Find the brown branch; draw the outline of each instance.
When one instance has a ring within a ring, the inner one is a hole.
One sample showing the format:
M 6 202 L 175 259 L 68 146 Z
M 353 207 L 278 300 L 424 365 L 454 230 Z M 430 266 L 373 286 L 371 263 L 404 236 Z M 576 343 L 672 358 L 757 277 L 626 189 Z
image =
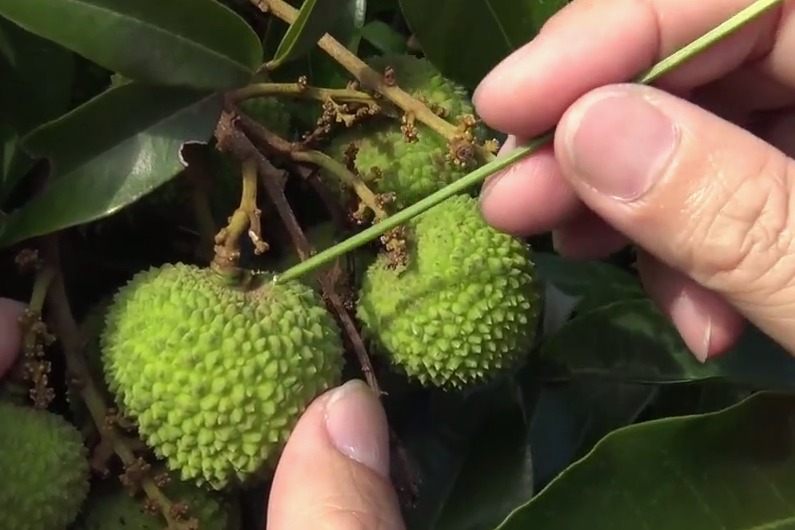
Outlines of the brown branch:
M 240 160 L 252 160 L 256 163 L 261 182 L 285 225 L 301 260 L 307 259 L 313 252 L 312 246 L 303 232 L 287 200 L 281 183 L 283 179 L 283 171 L 277 168 L 265 157 L 242 131 L 235 129 L 226 129 L 224 140 L 225 148 Z M 366 381 L 377 394 L 381 396 L 381 391 L 373 370 L 366 348 L 353 320 L 336 291 L 333 277 L 326 271 L 318 271 L 316 276 L 324 295 L 330 302 L 341 323 L 343 328 L 355 351 Z M 232 114 L 225 112 L 226 119 L 232 121 Z
M 47 306 L 52 326 L 62 345 L 68 370 L 78 378 L 80 382 L 77 389 L 95 424 L 102 434 L 112 446 L 114 451 L 127 469 L 141 467 L 141 461 L 124 441 L 124 436 L 117 432 L 116 427 L 107 423 L 108 409 L 100 392 L 94 383 L 90 372 L 83 356 L 83 342 L 79 327 L 75 320 L 69 303 L 60 262 L 58 235 L 54 234 L 44 238 L 43 256 L 49 267 L 55 271 L 47 297 Z M 185 521 L 177 519 L 172 515 L 174 504 L 155 483 L 148 473 L 142 473 L 139 477 L 141 488 L 151 502 L 157 506 L 168 525 L 176 530 L 189 530 L 194 527 L 195 519 Z
M 299 163 L 308 163 L 325 169 L 345 185 L 351 188 L 366 207 L 374 213 L 376 220 L 384 220 L 389 214 L 384 209 L 378 197 L 359 176 L 331 157 L 320 151 L 312 150 L 305 150 L 285 140 L 278 135 L 270 131 L 260 123 L 241 113 L 237 121 L 244 133 L 265 144 L 279 154 Z

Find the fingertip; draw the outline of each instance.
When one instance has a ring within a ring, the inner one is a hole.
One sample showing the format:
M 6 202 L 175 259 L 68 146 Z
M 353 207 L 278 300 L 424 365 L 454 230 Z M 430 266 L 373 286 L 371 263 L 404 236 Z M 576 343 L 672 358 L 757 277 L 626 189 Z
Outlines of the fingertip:
M 551 147 L 544 147 L 511 165 L 506 169 L 486 180 L 480 195 L 480 203 L 483 216 L 490 225 L 501 231 L 519 236 L 528 236 L 549 231 L 575 214 L 582 205 L 579 200 L 562 175 Z
M 24 313 L 26 306 L 24 303 L 7 298 L 0 298 L 0 377 L 4 376 L 15 362 L 20 352 L 22 343 L 22 334 L 19 325 L 19 319 Z

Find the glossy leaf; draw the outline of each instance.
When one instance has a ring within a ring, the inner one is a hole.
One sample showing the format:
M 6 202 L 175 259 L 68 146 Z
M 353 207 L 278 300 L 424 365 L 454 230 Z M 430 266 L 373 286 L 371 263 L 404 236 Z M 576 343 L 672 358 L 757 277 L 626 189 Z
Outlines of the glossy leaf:
M 533 459 L 528 438 L 528 429 L 521 404 L 523 400 L 517 387 L 512 395 L 509 387 L 505 387 L 504 398 L 495 401 L 473 441 L 467 458 L 435 526 L 435 530 L 488 530 L 501 521 L 514 509 L 532 498 L 534 491 Z
M 74 56 L 68 50 L 28 32 L 0 17 L 0 40 L 3 51 L 0 57 L 0 106 L 3 110 L 0 140 L 2 147 L 0 154 L 0 201 L 2 201 L 32 165 L 32 160 L 19 149 L 19 138 L 39 125 L 56 118 L 68 109 L 74 75 Z
M 417 466 L 419 478 L 419 497 L 417 503 L 404 512 L 407 527 L 413 530 L 472 529 L 476 526 L 456 526 L 469 519 L 469 524 L 489 522 L 487 528 L 502 519 L 513 507 L 522 503 L 532 495 L 532 464 L 526 444 L 527 438 L 521 396 L 517 394 L 513 384 L 505 383 L 486 387 L 464 395 L 456 393 L 436 393 L 429 405 L 413 413 L 410 425 L 398 434 Z M 481 470 L 490 465 L 494 466 L 487 475 Z M 472 483 L 472 476 L 478 477 L 478 482 Z M 501 436 L 490 436 L 499 431 Z
M 222 107 L 220 98 L 182 88 L 158 87 L 129 83 L 104 93 L 63 117 L 36 130 L 25 141 L 25 146 L 35 155 L 48 157 L 54 174 L 46 188 L 26 205 L 2 220 L 0 227 L 0 244 L 4 245 L 108 216 L 153 190 L 175 176 L 183 167 L 180 157 L 181 147 L 187 142 L 205 142 L 211 137 Z
M 232 88 L 247 82 L 262 60 L 262 50 L 258 37 L 241 17 L 215 0 L 69 0 L 0 0 L 0 14 L 33 33 L 50 40 L 128 78 L 149 83 L 212 90 Z
M 400 6 L 408 25 L 416 36 L 425 55 L 447 76 L 472 89 L 502 59 L 533 38 L 546 20 L 566 4 L 569 0 L 400 0 Z
M 375 20 L 362 27 L 362 38 L 364 39 L 382 53 L 387 54 L 397 53 L 400 54 L 407 52 L 407 41 L 405 36 L 396 31 L 387 24 L 380 20 Z
M 568 260 L 554 254 L 538 252 L 534 257 L 538 277 L 543 281 L 548 282 L 568 295 L 580 298 L 577 307 L 578 311 L 585 312 L 617 301 L 646 298 L 646 294 L 637 276 L 631 274 L 611 264 L 598 261 Z
M 535 402 L 530 429 L 530 443 L 532 450 L 536 487 L 540 488 L 562 471 L 575 459 L 590 451 L 596 443 L 613 430 L 633 423 L 658 394 L 658 387 L 652 385 L 636 384 L 592 378 L 577 378 L 566 383 L 543 385 Z
M 333 28 L 342 11 L 338 2 L 334 0 L 303 0 L 297 18 L 290 26 L 280 43 L 273 57 L 268 63 L 269 70 L 277 68 L 285 62 L 293 60 L 304 55 L 314 47 L 319 39 Z
M 716 413 L 656 420 L 623 428 L 608 435 L 588 455 L 571 466 L 532 500 L 509 516 L 496 530 L 539 530 L 564 528 L 602 530 L 646 528 L 657 530 L 676 530 L 682 528 L 697 528 L 701 530 L 737 530 L 786 529 L 795 527 L 795 513 L 791 500 L 795 495 L 795 432 L 792 420 L 795 409 L 795 396 L 762 393 L 754 396 L 735 406 Z
M 649 299 L 619 301 L 577 316 L 545 338 L 540 348 L 540 357 L 559 366 L 568 374 L 597 376 L 628 382 L 655 383 L 677 383 L 716 379 L 740 384 L 780 389 L 795 388 L 795 359 L 754 327 L 750 327 L 730 350 L 703 364 L 696 360 L 669 319 Z

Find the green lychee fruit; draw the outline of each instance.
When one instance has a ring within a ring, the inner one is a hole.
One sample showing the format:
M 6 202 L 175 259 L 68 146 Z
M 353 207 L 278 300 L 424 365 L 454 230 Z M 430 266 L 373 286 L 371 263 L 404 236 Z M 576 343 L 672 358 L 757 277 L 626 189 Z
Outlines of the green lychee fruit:
M 374 192 L 381 194 L 394 194 L 394 208 L 401 209 L 422 199 L 464 176 L 475 168 L 475 164 L 459 165 L 453 161 L 447 140 L 419 121 L 414 122 L 416 137 L 413 141 L 407 140 L 398 121 L 393 119 L 373 119 L 335 137 L 328 145 L 326 153 L 340 162 L 345 162 L 344 153 L 350 144 L 358 149 L 354 161 L 354 168 Z M 412 96 L 421 100 L 433 109 L 441 110 L 444 118 L 454 124 L 464 115 L 476 115 L 466 90 L 460 85 L 444 77 L 434 65 L 426 59 L 406 54 L 389 54 L 368 59 L 368 64 L 377 71 L 382 72 L 389 66 L 393 69 L 397 85 Z M 476 126 L 473 138 L 478 141 L 486 138 Z
M 100 341 L 107 384 L 122 412 L 137 423 L 140 437 L 183 479 L 218 489 L 258 480 L 270 470 L 300 414 L 317 395 L 340 382 L 344 350 L 338 326 L 317 292 L 299 281 L 271 283 L 271 276 L 262 274 L 247 291 L 223 285 L 213 270 L 177 263 L 141 271 L 117 292 L 106 316 L 106 324 Z
M 62 530 L 74 521 L 87 495 L 89 487 L 89 472 L 88 455 L 80 432 L 62 417 L 50 412 L 0 401 L 0 528 L 19 530 Z
M 97 485 L 91 490 L 73 530 L 162 530 L 165 526 L 165 518 L 159 513 L 154 513 L 146 509 L 144 495 L 131 496 L 118 482 L 104 482 Z M 171 477 L 167 485 L 160 488 L 173 504 L 182 503 L 187 507 L 187 516 L 196 520 L 202 530 L 237 530 L 239 526 L 239 507 L 225 497 L 215 492 L 208 491 L 191 483 L 180 481 Z
M 535 279 L 531 248 L 522 241 L 489 226 L 480 213 L 477 200 L 460 194 L 415 217 L 407 226 L 408 264 L 393 266 L 381 255 L 365 273 L 356 311 L 365 333 L 391 361 L 411 378 L 429 386 L 458 388 L 491 380 L 520 361 L 532 345 L 540 309 L 540 295 Z

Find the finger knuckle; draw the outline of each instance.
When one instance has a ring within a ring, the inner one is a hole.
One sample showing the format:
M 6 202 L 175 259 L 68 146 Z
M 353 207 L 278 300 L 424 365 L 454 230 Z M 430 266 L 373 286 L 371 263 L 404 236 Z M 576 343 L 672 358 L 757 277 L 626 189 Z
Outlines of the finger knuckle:
M 727 178 L 720 178 L 720 171 L 706 192 L 710 195 L 703 200 L 701 209 L 695 213 L 691 234 L 693 270 L 707 286 L 713 285 L 723 290 L 762 290 L 777 289 L 795 278 L 795 262 L 791 257 L 793 251 L 792 216 L 795 205 L 793 194 L 793 178 L 795 174 L 792 161 L 782 154 L 775 153 L 766 157 L 759 165 L 758 169 L 732 186 L 726 186 Z

